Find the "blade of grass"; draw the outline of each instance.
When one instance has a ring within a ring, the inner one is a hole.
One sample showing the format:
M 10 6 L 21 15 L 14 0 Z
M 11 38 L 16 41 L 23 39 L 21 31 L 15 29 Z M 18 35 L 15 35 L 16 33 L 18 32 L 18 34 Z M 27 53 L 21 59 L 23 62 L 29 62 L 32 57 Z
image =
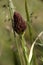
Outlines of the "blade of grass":
M 31 24 L 30 17 L 28 12 L 27 1 L 28 0 L 25 0 L 25 8 L 27 20 L 27 22 L 29 30 L 30 39 L 30 43 L 34 42 L 33 41 L 32 34 Z
M 29 15 L 27 5 L 27 1 L 25 0 L 25 8 L 27 19 L 27 21 L 31 20 L 29 19 Z
M 33 43 L 31 47 L 29 57 L 28 61 L 30 64 L 33 54 L 33 52 L 35 44 L 40 37 L 43 33 L 43 31 L 40 33 L 39 34 Z
M 20 59 L 19 60 L 18 64 L 16 61 L 16 63 L 19 65 L 20 62 L 20 65 L 22 65 L 22 62 L 19 49 L 18 42 L 15 34 L 15 44 L 18 52 L 18 56 L 20 56 L 15 59 L 17 59 L 18 61 L 18 58 Z
M 20 37 L 22 48 L 24 57 L 26 64 L 26 65 L 30 65 L 28 63 L 28 55 L 27 54 L 28 50 L 26 46 L 26 42 L 24 38 L 24 35 L 20 35 Z

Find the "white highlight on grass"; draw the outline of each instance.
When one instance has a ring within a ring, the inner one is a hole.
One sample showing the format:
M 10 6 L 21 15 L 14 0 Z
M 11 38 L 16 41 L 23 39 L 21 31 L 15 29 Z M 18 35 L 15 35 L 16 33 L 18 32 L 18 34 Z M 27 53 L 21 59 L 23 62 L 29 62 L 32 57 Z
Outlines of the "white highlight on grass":
M 40 33 L 39 34 L 33 43 L 31 47 L 29 57 L 28 61 L 30 64 L 33 54 L 33 52 L 34 46 L 36 42 L 40 37 L 43 33 L 43 31 Z

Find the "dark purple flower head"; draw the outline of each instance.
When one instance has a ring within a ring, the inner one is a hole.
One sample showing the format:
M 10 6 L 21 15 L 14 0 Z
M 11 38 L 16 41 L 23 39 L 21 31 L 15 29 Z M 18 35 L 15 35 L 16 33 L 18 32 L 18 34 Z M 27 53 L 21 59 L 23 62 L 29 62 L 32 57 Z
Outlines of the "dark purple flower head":
M 14 12 L 13 19 L 13 30 L 19 34 L 23 33 L 25 31 L 26 27 L 26 23 L 22 17 L 18 12 Z

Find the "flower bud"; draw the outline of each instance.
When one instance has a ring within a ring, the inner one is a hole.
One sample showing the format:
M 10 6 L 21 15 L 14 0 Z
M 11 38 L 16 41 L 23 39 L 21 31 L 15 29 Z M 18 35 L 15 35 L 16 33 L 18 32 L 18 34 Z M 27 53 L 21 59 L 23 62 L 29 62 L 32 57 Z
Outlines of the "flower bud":
M 13 29 L 16 33 L 20 34 L 24 32 L 26 28 L 26 23 L 22 17 L 18 12 L 14 12 L 13 19 Z

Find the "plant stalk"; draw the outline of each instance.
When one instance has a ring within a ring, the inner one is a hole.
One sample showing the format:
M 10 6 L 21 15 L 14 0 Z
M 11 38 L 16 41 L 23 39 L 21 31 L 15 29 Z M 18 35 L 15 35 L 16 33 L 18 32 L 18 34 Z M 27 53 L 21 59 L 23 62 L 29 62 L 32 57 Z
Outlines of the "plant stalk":
M 28 53 L 27 55 L 28 50 L 26 46 L 26 43 L 23 35 L 20 35 L 21 43 L 24 56 L 24 57 L 26 64 L 26 65 L 30 65 L 28 63 Z
M 30 40 L 31 45 L 33 41 L 32 33 L 31 24 L 30 17 L 28 12 L 27 1 L 28 0 L 25 0 L 25 8 L 27 20 L 27 22 L 29 30 Z
M 15 65 L 18 64 L 18 65 L 22 65 L 21 56 L 20 56 L 19 46 L 18 46 L 18 42 L 16 38 L 16 34 L 15 34 L 15 31 L 13 31 L 14 32 L 14 41 L 15 41 L 15 46 L 16 46 L 17 53 L 16 53 L 16 51 L 14 52 L 14 54 L 16 56 L 15 58 L 16 58 L 16 61 L 19 58 L 19 62 L 18 61 L 15 63 Z M 12 17 L 15 10 L 14 10 L 14 7 L 12 2 L 12 0 L 8 0 L 8 5 L 9 5 L 10 18 L 12 22 Z M 17 54 L 18 54 L 18 55 Z M 16 55 L 17 55 L 17 56 Z

